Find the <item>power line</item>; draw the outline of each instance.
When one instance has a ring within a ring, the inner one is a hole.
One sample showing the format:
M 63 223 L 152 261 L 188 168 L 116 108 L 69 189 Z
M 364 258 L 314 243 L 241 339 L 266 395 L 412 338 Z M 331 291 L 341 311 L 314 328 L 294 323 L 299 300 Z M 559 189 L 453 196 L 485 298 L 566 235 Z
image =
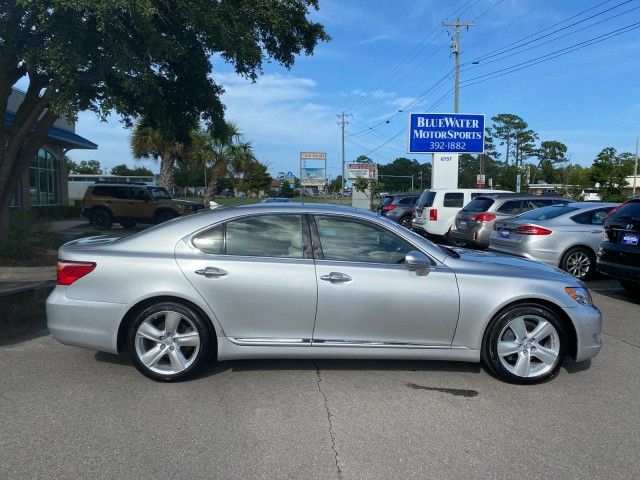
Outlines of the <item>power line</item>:
M 357 108 L 361 110 L 363 103 L 397 71 L 401 70 L 414 59 L 437 38 L 437 34 L 440 28 L 436 27 L 427 34 L 409 53 L 405 59 L 396 64 L 385 76 L 366 92 L 362 99 L 350 107 L 352 110 Z M 482 0 L 468 0 L 446 17 L 448 19 L 452 18 L 465 12 L 472 8 Z M 435 38 L 430 39 L 431 35 Z M 394 85 L 398 83 L 397 81 Z
M 606 18 L 578 29 L 557 37 L 517 51 L 486 62 L 479 63 L 476 65 L 472 65 L 462 69 L 466 71 L 482 67 L 523 53 L 540 47 L 575 34 L 582 31 L 589 29 L 595 26 L 606 22 L 613 19 L 627 14 L 633 11 L 640 9 L 640 6 L 638 6 Z
M 557 29 L 542 36 L 525 42 L 528 39 L 554 28 L 597 8 L 612 1 L 613 0 L 606 0 L 595 6 L 582 11 L 567 18 L 550 26 L 533 33 L 525 36 L 515 42 L 509 47 L 505 46 L 486 53 L 475 58 L 471 63 L 493 57 L 500 54 L 520 47 L 529 44 L 538 40 L 549 36 L 557 32 L 583 22 L 633 1 L 634 0 L 627 0 L 621 3 L 599 13 L 564 27 Z

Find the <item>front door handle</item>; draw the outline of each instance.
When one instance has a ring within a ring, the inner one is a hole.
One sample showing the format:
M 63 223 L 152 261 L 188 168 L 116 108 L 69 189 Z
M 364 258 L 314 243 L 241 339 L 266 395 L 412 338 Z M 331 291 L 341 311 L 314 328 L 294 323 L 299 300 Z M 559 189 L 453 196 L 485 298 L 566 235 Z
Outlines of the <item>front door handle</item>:
M 225 276 L 229 273 L 225 270 L 217 267 L 205 267 L 207 268 L 196 270 L 195 272 L 196 274 L 204 276 L 208 278 L 215 278 Z
M 328 281 L 332 283 L 345 283 L 351 281 L 352 279 L 350 276 L 340 272 L 330 272 L 330 274 L 326 275 L 322 275 L 320 278 L 321 280 Z

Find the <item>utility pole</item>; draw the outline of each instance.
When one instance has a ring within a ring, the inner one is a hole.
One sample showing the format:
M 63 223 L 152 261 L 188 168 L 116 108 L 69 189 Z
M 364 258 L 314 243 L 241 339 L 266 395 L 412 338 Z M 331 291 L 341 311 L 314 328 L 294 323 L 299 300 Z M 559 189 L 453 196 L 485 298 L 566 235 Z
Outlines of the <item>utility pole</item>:
M 640 147 L 640 135 L 636 140 L 636 148 L 635 157 L 634 172 L 633 185 L 632 196 L 636 196 L 636 189 L 638 170 L 639 153 Z
M 468 31 L 470 27 L 474 26 L 474 22 L 465 22 L 461 23 L 459 17 L 454 24 L 444 22 L 442 23 L 443 27 L 455 27 L 455 39 L 452 43 L 451 48 L 455 61 L 454 76 L 454 112 L 459 113 L 459 82 L 460 60 L 460 31 L 461 27 L 465 27 Z
M 338 124 L 341 128 L 341 169 L 342 173 L 341 176 L 342 182 L 341 195 L 344 196 L 345 184 L 345 127 L 348 123 L 345 119 L 350 115 L 343 112 L 337 115 L 339 119 Z

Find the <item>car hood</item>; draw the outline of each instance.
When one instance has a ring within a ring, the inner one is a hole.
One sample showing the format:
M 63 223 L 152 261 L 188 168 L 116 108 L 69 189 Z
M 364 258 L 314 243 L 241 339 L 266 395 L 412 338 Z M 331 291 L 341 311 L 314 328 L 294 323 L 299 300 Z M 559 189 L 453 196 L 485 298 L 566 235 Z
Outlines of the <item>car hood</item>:
M 522 258 L 490 252 L 479 251 L 461 248 L 455 248 L 454 250 L 460 257 L 454 262 L 445 261 L 446 264 L 455 268 L 451 263 L 455 263 L 460 266 L 466 265 L 467 267 L 480 269 L 480 271 L 489 269 L 507 274 L 510 274 L 523 277 L 537 277 L 546 276 L 558 279 L 569 280 L 573 283 L 580 283 L 576 279 L 558 268 L 554 267 L 538 262 Z

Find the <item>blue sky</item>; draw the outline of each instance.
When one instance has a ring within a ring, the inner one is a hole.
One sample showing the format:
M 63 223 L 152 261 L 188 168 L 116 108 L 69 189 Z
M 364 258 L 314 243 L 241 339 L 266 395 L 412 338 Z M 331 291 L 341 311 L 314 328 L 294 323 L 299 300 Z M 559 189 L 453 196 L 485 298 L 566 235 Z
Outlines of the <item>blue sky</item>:
M 340 171 L 340 139 L 336 114 L 344 110 L 352 115 L 347 126 L 346 157 L 349 162 L 361 154 L 368 154 L 380 164 L 406 154 L 406 113 L 397 113 L 439 81 L 444 79 L 408 111 L 453 111 L 453 96 L 448 94 L 453 86 L 452 61 L 449 50 L 451 30 L 441 27 L 442 21 L 456 15 L 477 25 L 461 35 L 461 82 L 467 80 L 536 58 L 640 21 L 640 0 L 421 0 L 320 0 L 320 10 L 311 16 L 325 25 L 333 40 L 320 45 L 312 57 L 300 57 L 290 71 L 274 63 L 265 65 L 263 76 L 254 84 L 234 75 L 232 67 L 219 60 L 214 61 L 214 79 L 225 87 L 226 118 L 237 123 L 271 173 L 299 170 L 299 151 L 323 151 L 328 153 L 328 175 L 334 178 Z M 543 140 L 555 139 L 567 143 L 572 162 L 588 166 L 601 149 L 610 145 L 621 151 L 632 151 L 640 131 L 640 30 L 635 30 L 544 63 L 474 85 L 465 86 L 460 92 L 460 111 L 485 114 L 514 113 L 522 116 Z M 70 156 L 76 161 L 95 158 L 108 168 L 120 163 L 135 164 L 129 149 L 129 131 L 123 128 L 116 117 L 104 124 L 88 111 L 80 114 L 76 132 L 99 144 L 98 151 L 71 151 Z M 485 57 L 492 52 L 538 38 L 524 38 L 601 3 L 597 8 L 539 34 L 544 35 L 564 26 L 568 28 L 500 56 Z M 157 170 L 153 162 L 138 162 Z M 429 157 L 412 155 L 423 163 Z M 479 66 L 467 63 L 481 58 Z

